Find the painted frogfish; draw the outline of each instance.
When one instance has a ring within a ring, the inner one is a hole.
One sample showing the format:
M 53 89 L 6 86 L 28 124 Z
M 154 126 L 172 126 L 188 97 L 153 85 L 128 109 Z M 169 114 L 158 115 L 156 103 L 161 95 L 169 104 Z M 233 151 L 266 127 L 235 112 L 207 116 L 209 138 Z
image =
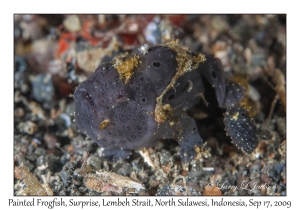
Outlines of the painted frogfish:
M 247 110 L 239 105 L 245 94 L 245 88 L 238 84 L 225 78 L 223 68 L 220 60 L 200 53 L 194 53 L 179 46 L 175 40 L 162 45 L 155 45 L 150 47 L 146 44 L 128 53 L 117 55 L 111 62 L 100 65 L 91 76 L 77 87 L 74 94 L 76 123 L 80 131 L 97 143 L 100 147 L 104 148 L 103 155 L 107 160 L 114 161 L 128 157 L 133 149 L 135 150 L 152 147 L 161 139 L 173 139 L 177 141 L 180 147 L 181 162 L 188 163 L 195 160 L 200 148 L 203 144 L 203 140 L 199 134 L 195 121 L 185 112 L 198 103 L 209 90 L 205 84 L 209 84 L 211 93 L 215 97 L 219 107 L 224 109 L 224 123 L 227 134 L 232 138 L 232 142 L 242 151 L 249 154 L 255 149 L 258 143 L 258 136 L 256 127 Z

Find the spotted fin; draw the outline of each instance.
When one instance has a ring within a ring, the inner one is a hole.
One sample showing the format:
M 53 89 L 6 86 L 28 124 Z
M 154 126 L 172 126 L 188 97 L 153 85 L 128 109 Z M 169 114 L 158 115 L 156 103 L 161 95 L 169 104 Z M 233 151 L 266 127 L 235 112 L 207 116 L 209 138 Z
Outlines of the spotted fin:
M 254 123 L 250 118 L 246 109 L 237 106 L 233 106 L 229 108 L 228 109 L 226 113 L 225 111 L 224 118 L 225 130 L 232 139 L 232 141 L 239 149 L 248 154 L 252 153 L 255 148 L 257 147 L 258 143 L 258 133 L 256 127 Z

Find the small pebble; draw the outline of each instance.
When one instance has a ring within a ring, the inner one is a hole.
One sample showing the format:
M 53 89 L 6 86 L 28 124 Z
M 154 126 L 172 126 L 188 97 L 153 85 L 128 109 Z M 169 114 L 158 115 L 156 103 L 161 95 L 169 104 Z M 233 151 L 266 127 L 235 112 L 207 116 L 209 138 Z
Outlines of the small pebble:
M 34 98 L 39 102 L 51 102 L 53 98 L 54 94 L 53 80 L 50 74 L 40 74 L 36 76 L 35 76 L 32 81 L 32 93 Z
M 280 177 L 280 176 L 276 170 L 272 170 L 268 172 L 268 176 L 272 178 L 273 180 L 278 181 Z

